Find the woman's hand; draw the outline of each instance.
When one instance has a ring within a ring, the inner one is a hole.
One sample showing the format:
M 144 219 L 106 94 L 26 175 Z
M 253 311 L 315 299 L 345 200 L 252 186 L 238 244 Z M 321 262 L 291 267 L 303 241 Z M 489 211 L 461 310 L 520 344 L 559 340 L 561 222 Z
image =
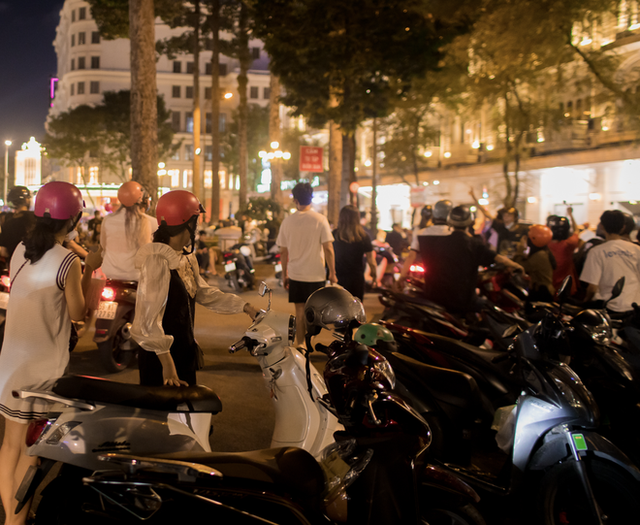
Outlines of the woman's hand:
M 250 303 L 246 303 L 244 306 L 243 311 L 245 313 L 253 320 L 255 320 L 255 319 L 260 312 L 260 310 L 255 308 Z
M 91 273 L 97 269 L 101 266 L 103 259 L 103 250 L 101 246 L 99 246 L 97 251 L 89 251 L 87 256 L 85 260 L 85 267 L 90 269 Z
M 170 353 L 166 352 L 167 353 L 158 354 L 158 357 L 162 365 L 163 377 L 163 382 L 164 386 L 188 386 L 188 383 L 180 379 L 178 376 L 173 359 Z

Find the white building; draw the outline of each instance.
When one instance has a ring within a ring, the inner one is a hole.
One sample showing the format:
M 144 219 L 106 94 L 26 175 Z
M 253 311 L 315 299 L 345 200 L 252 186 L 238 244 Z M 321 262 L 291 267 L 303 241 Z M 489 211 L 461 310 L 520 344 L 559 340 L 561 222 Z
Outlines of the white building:
M 104 92 L 130 89 L 130 48 L 128 39 L 105 40 L 100 37 L 96 23 L 92 18 L 89 4 L 81 0 L 66 0 L 61 11 L 54 45 L 58 60 L 56 89 L 49 115 L 56 115 L 83 104 L 96 105 L 101 103 Z M 183 54 L 173 60 L 161 55 L 156 64 L 158 93 L 163 96 L 167 107 L 172 112 L 171 122 L 176 133 L 173 141 L 182 143 L 174 158 L 165 160 L 165 166 L 159 170 L 158 185 L 166 191 L 170 189 L 191 189 L 193 172 L 193 55 Z M 211 102 L 211 51 L 201 51 L 199 65 L 200 77 L 202 172 L 201 177 L 205 185 L 205 208 L 210 201 L 211 173 Z M 103 204 L 106 199 L 115 197 L 117 188 L 122 181 L 117 174 L 101 173 L 97 165 L 89 169 L 86 189 L 79 168 L 63 168 L 64 173 L 54 177 L 75 183 Z M 254 60 L 249 74 L 248 93 L 249 103 L 265 106 L 269 100 L 269 85 L 268 58 L 259 40 L 250 40 L 250 47 Z M 238 106 L 237 79 L 239 72 L 239 61 L 220 55 L 220 86 L 223 93 L 232 93 L 231 98 L 222 100 L 219 127 L 223 131 L 232 119 L 232 111 Z M 219 172 L 222 192 L 221 208 L 224 217 L 238 206 L 233 203 L 233 190 L 239 184 L 222 164 Z M 180 29 L 171 29 L 158 18 L 155 27 L 156 41 L 183 33 Z

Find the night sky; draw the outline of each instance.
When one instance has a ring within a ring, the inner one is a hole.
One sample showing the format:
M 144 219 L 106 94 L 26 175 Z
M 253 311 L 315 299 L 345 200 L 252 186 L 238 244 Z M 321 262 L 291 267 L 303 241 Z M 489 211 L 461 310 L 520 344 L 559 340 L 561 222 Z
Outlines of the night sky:
M 40 140 L 45 133 L 44 126 L 48 110 L 49 98 L 49 78 L 56 75 L 56 57 L 53 46 L 53 42 L 63 0 L 0 0 L 0 69 L 2 77 L 0 84 L 0 152 L 4 154 L 4 141 L 8 139 L 13 141 L 12 150 L 28 140 L 31 135 Z

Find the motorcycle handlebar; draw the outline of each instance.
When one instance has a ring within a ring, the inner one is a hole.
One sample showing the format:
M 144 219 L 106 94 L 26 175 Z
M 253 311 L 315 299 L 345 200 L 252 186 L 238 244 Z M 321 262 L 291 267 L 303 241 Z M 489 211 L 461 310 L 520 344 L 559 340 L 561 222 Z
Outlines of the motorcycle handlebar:
M 315 346 L 315 350 L 325 354 L 325 355 L 329 355 L 330 353 L 331 352 L 329 347 L 321 343 L 317 343 Z
M 246 336 L 245 335 L 242 339 L 233 344 L 229 347 L 229 353 L 235 353 L 239 351 L 244 349 L 248 349 L 253 341 L 252 339 Z

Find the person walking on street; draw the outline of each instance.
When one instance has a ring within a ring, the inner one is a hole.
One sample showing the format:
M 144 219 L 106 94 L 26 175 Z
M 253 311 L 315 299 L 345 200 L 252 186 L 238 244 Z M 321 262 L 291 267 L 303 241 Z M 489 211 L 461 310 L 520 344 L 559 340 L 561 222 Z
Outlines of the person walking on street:
M 371 276 L 375 285 L 377 280 L 376 275 L 377 270 L 373 248 L 370 238 L 359 223 L 359 211 L 354 205 L 347 205 L 340 211 L 337 229 L 333 231 L 334 240 L 333 245 L 335 256 L 335 264 L 338 283 L 353 295 L 363 301 L 365 282 L 364 271 L 365 256 L 371 272 Z
M 40 399 L 15 399 L 11 391 L 31 388 L 44 390 L 65 373 L 69 360 L 71 321 L 82 321 L 85 315 L 85 297 L 89 287 L 92 271 L 100 267 L 101 253 L 95 252 L 88 253 L 83 276 L 79 258 L 62 246 L 66 236 L 73 230 L 82 214 L 83 200 L 80 191 L 72 184 L 56 181 L 44 185 L 37 194 L 35 206 L 36 223 L 33 230 L 15 250 L 12 261 L 12 283 L 6 322 L 6 332 L 0 358 L 0 412 L 5 420 L 4 436 L 0 454 L 0 494 L 5 512 L 7 525 L 24 525 L 29 509 L 29 504 L 17 514 L 13 513 L 17 503 L 15 494 L 29 466 L 37 464 L 38 458 L 26 454 L 25 438 L 29 421 L 44 417 L 53 405 Z
M 306 327 L 304 315 L 304 306 L 307 299 L 314 291 L 325 286 L 326 280 L 325 262 L 329 270 L 329 281 L 333 284 L 338 282 L 335 267 L 334 240 L 327 218 L 311 209 L 313 190 L 309 183 L 299 183 L 292 190 L 293 198 L 297 211 L 283 220 L 276 243 L 280 246 L 283 271 L 283 285 L 289 292 L 289 302 L 295 304 L 297 332 L 296 339 L 297 345 L 304 342 Z
M 195 340 L 194 330 L 196 302 L 219 314 L 247 313 L 253 320 L 258 313 L 257 309 L 234 294 L 227 294 L 206 283 L 200 274 L 195 252 L 195 236 L 199 214 L 205 212 L 195 195 L 184 190 L 174 190 L 163 195 L 158 201 L 156 209 L 158 228 L 154 234 L 154 242 L 142 246 L 136 256 L 135 261 L 140 273 L 134 321 L 131 330 L 132 337 L 143 349 L 138 353 L 140 384 L 150 386 L 191 386 L 196 384 L 196 371 L 204 366 L 202 351 Z

